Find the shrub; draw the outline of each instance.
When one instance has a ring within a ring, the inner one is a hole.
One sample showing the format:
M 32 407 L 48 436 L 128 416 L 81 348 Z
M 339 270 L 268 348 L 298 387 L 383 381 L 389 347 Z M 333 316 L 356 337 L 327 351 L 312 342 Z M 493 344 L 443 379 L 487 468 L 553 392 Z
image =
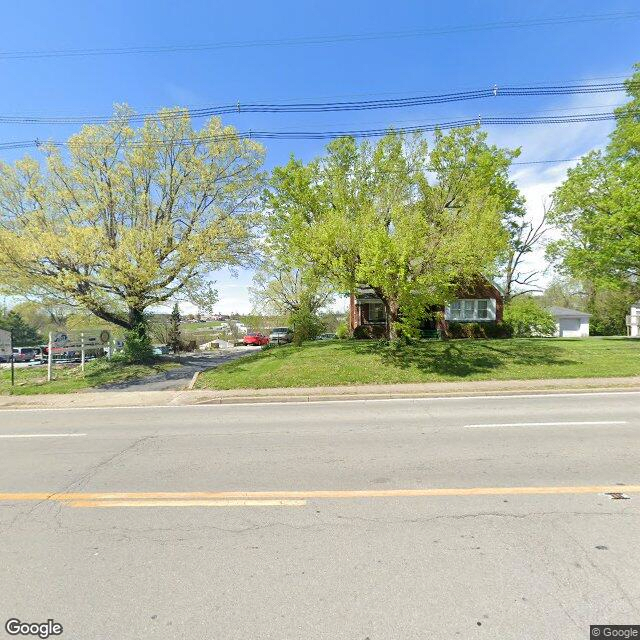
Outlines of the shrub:
M 504 322 L 498 322 L 496 323 L 489 323 L 484 325 L 484 329 L 486 337 L 494 339 L 497 338 L 510 338 L 513 336 L 513 332 L 512 327 L 508 324 Z
M 169 324 L 167 334 L 167 345 L 172 349 L 173 353 L 177 353 L 183 349 L 183 346 L 181 334 L 181 316 L 177 302 L 175 303 L 169 320 Z
M 362 339 L 369 339 L 373 337 L 371 331 L 369 327 L 364 325 L 359 325 L 354 329 L 353 334 L 353 338 L 361 340 Z
M 347 339 L 349 336 L 349 332 L 348 327 L 346 323 L 341 323 L 336 329 L 336 335 L 338 339 Z
M 554 336 L 556 329 L 555 320 L 551 314 L 540 306 L 533 298 L 520 297 L 514 299 L 505 305 L 504 314 L 504 322 L 510 326 L 514 336 L 520 337 L 543 336 Z
M 500 338 L 507 338 L 512 336 L 512 330 L 510 326 L 505 323 L 486 323 L 468 322 L 464 323 L 458 322 L 449 322 L 446 337 L 451 338 L 489 338 L 493 339 Z
M 154 360 L 153 349 L 147 329 L 146 321 L 142 321 L 133 329 L 126 332 L 123 356 L 126 361 L 133 363 L 140 363 L 149 362 Z
M 293 343 L 298 346 L 307 340 L 313 340 L 322 332 L 324 325 L 318 317 L 306 308 L 301 308 L 291 314 L 290 319 L 294 329 Z

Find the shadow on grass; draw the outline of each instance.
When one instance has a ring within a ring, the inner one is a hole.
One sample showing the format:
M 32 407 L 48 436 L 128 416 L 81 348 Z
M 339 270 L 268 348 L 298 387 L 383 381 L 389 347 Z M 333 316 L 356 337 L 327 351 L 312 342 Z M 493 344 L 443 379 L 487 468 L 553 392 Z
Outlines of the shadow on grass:
M 407 344 L 368 343 L 358 343 L 355 349 L 356 353 L 376 353 L 384 364 L 404 369 L 415 368 L 426 373 L 433 373 L 444 376 L 465 377 L 476 374 L 491 372 L 501 367 L 517 365 L 526 366 L 572 365 L 578 362 L 567 358 L 558 348 L 533 338 L 531 341 L 520 340 L 513 342 L 509 340 L 500 341 L 468 340 L 451 341 L 442 343 L 429 341 Z
M 301 368 L 312 367 L 314 362 L 335 358 L 343 360 L 353 357 L 353 366 L 371 366 L 371 359 L 364 359 L 360 365 L 358 356 L 379 358 L 381 367 L 392 367 L 402 369 L 414 368 L 424 373 L 453 378 L 463 378 L 474 375 L 490 373 L 504 367 L 523 366 L 529 367 L 559 365 L 569 366 L 579 364 L 579 360 L 569 358 L 561 345 L 563 339 L 556 339 L 552 342 L 536 338 L 530 339 L 498 340 L 456 340 L 444 342 L 424 341 L 407 344 L 368 340 L 358 341 L 350 340 L 309 342 L 300 347 L 289 345 L 269 349 L 248 357 L 222 365 L 224 373 L 237 374 L 252 373 L 259 376 L 251 364 L 264 359 L 275 364 L 295 359 L 298 354 L 302 356 L 299 364 Z

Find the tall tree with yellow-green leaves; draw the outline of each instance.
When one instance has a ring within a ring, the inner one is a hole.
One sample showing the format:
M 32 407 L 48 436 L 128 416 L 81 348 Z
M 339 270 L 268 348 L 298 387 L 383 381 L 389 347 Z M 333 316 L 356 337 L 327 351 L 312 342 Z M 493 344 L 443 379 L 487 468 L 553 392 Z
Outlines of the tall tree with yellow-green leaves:
M 492 275 L 507 246 L 506 217 L 520 196 L 508 173 L 511 160 L 518 153 L 487 144 L 486 134 L 474 126 L 445 133 L 437 131 L 431 146 L 423 136 L 406 137 L 392 131 L 375 144 L 344 138 L 329 143 L 325 156 L 306 165 L 295 159 L 274 170 L 267 198 L 269 212 L 267 250 L 281 261 L 299 269 L 318 269 L 337 291 L 353 291 L 357 283 L 368 284 L 385 306 L 389 339 L 415 332 L 428 306 L 445 304 L 451 298 L 455 287 L 484 275 Z
M 214 117 L 198 131 L 194 129 L 186 110 L 162 110 L 135 129 L 131 124 L 131 110 L 120 107 L 107 125 L 86 126 L 68 140 L 64 151 L 50 145 L 44 147 L 45 157 L 43 164 L 28 156 L 12 165 L 0 162 L 0 283 L 12 292 L 52 296 L 81 305 L 96 316 L 128 330 L 128 342 L 140 358 L 150 352 L 144 313 L 151 307 L 176 298 L 193 299 L 216 295 L 206 277 L 211 270 L 244 265 L 252 260 L 259 211 L 258 199 L 263 183 L 262 167 L 264 150 L 257 142 L 240 138 L 235 130 Z

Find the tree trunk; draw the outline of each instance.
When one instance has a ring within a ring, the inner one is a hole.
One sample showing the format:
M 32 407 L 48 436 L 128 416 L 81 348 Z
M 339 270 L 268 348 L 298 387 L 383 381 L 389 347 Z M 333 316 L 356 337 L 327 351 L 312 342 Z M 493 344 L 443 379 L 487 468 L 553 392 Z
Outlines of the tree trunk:
M 129 308 L 128 312 L 129 320 L 129 329 L 134 329 L 142 324 L 146 324 L 146 322 L 143 309 L 135 308 Z
M 349 294 L 350 298 L 349 312 L 348 329 L 348 335 L 353 338 L 353 334 L 356 320 L 354 316 L 356 312 L 356 308 L 355 291 L 352 289 Z
M 397 301 L 393 300 L 384 300 L 387 318 L 386 337 L 391 341 L 397 340 L 399 336 L 397 328 L 397 324 L 399 320 L 399 307 Z
M 128 311 L 128 317 L 130 326 L 125 339 L 125 353 L 129 360 L 133 362 L 145 362 L 153 359 L 153 353 L 146 319 L 143 308 L 130 307 Z

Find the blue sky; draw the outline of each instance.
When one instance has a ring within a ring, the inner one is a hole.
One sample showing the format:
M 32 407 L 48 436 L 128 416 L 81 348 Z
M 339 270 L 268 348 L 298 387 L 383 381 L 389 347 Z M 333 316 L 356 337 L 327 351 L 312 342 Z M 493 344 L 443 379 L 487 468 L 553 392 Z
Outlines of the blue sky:
M 640 19 L 464 32 L 406 38 L 309 45 L 242 47 L 181 53 L 0 60 L 0 115 L 99 115 L 111 113 L 113 103 L 126 102 L 140 112 L 162 106 L 199 106 L 240 101 L 272 101 L 390 97 L 510 84 L 520 85 L 628 75 L 634 62 L 640 60 Z M 0 31 L 0 51 L 103 48 L 266 40 L 423 29 L 637 10 L 637 2 L 612 0 L 606 3 L 588 0 L 545 1 L 373 2 L 257 2 L 246 0 L 242 3 L 111 0 L 107 3 L 32 1 L 28 3 L 5 3 Z M 623 94 L 576 97 L 495 99 L 401 110 L 324 114 L 239 114 L 224 120 L 243 129 L 346 129 L 416 124 L 467 116 L 551 112 L 564 109 L 604 110 L 624 100 Z M 522 160 L 570 158 L 605 143 L 610 123 L 489 128 L 493 142 L 522 149 Z M 532 216 L 540 215 L 542 199 L 562 180 L 567 164 L 514 167 L 514 176 L 527 197 Z M 220 291 L 220 311 L 249 311 L 247 289 L 252 273 L 242 271 L 237 279 L 225 272 L 214 274 Z M 0 142 L 31 139 L 63 139 L 74 131 L 74 126 L 0 124 Z M 285 162 L 291 153 L 308 160 L 322 151 L 322 141 L 268 141 L 267 167 Z M 0 152 L 2 161 L 16 160 L 16 152 Z

